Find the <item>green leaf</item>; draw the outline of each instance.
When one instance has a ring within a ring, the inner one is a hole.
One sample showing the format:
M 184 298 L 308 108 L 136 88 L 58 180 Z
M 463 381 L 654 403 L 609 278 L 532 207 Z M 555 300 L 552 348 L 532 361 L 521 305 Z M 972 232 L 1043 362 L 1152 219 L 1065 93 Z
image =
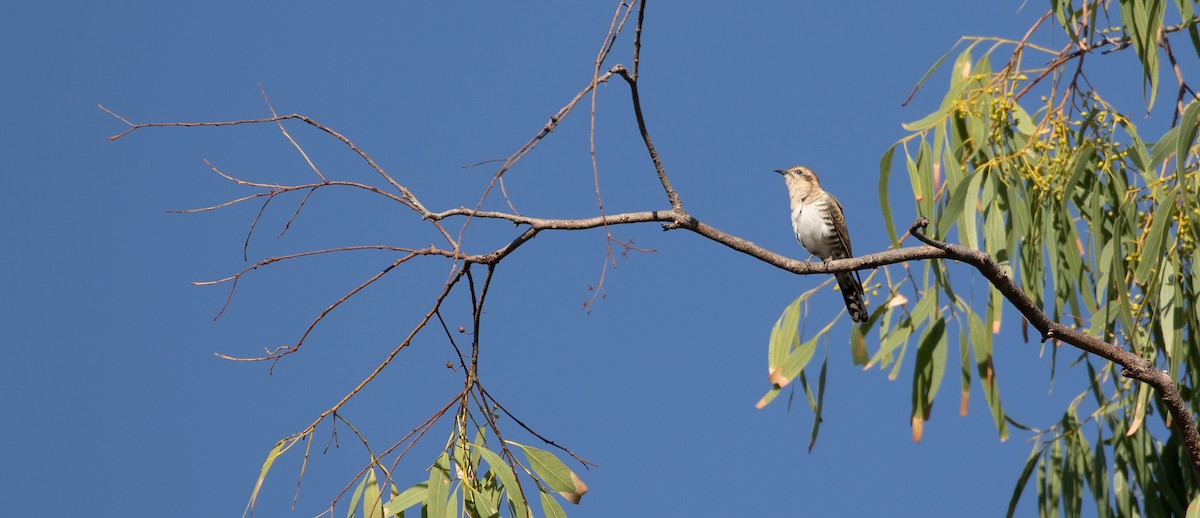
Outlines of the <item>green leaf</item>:
M 368 470 L 367 475 L 364 479 L 366 483 L 363 493 L 363 507 L 362 518 L 383 518 L 383 513 L 381 493 L 375 473 L 374 467 Z
M 1146 146 L 1137 133 L 1135 127 L 1125 119 L 1121 119 L 1120 125 L 1131 139 L 1129 158 L 1137 168 L 1144 171 L 1152 169 L 1151 162 L 1151 156 L 1147 151 Z
M 869 360 L 869 354 L 867 348 L 863 329 L 866 325 L 856 325 L 851 327 L 850 343 L 851 357 L 853 364 L 857 366 L 865 366 Z M 874 311 L 877 313 L 883 308 L 878 308 Z
M 1118 516 L 1133 516 L 1134 498 L 1133 489 L 1129 482 L 1123 469 L 1115 469 L 1113 476 L 1113 486 Z
M 928 318 L 934 307 L 936 296 L 922 296 L 909 315 L 905 316 L 887 335 L 882 341 L 879 349 L 865 368 L 869 369 L 876 364 L 882 362 L 886 365 L 886 360 L 891 358 L 895 349 L 906 342 L 916 328 Z M 887 310 L 892 311 L 902 309 L 898 307 Z
M 567 515 L 561 506 L 553 496 L 544 492 L 539 492 L 543 512 L 546 518 L 566 518 Z
M 980 117 L 972 115 L 967 115 L 962 119 L 969 137 L 970 148 L 978 153 L 976 165 L 995 157 L 992 148 L 988 145 L 987 134 L 987 129 L 985 123 Z M 981 98 L 978 108 L 986 110 L 987 106 Z
M 979 174 L 971 175 L 970 181 L 959 182 L 950 195 L 938 221 L 936 227 L 937 237 L 944 239 L 953 224 L 961 222 L 964 218 L 964 208 L 968 197 L 974 201 L 979 184 L 974 178 Z M 958 234 L 963 234 L 961 227 Z
M 815 353 L 817 343 L 824 333 L 819 333 L 805 341 L 802 345 L 790 354 L 782 366 L 779 372 L 779 376 L 772 380 L 775 384 L 781 387 L 785 386 L 803 371 Z
M 946 109 L 939 109 L 918 120 L 910 123 L 901 123 L 902 128 L 911 132 L 919 132 L 930 128 L 940 123 L 944 122 L 948 114 Z
M 260 474 L 256 482 L 246 509 L 245 513 L 252 511 L 261 488 L 266 476 L 275 460 L 300 439 L 298 438 L 292 438 L 290 439 L 282 439 L 277 442 L 270 451 L 260 470 Z
M 464 506 L 468 511 L 468 516 L 483 518 L 500 518 L 501 515 L 497 503 L 493 501 L 481 492 L 471 488 L 468 484 L 463 484 L 462 487 L 464 491 Z
M 349 501 L 346 517 L 348 518 L 352 518 L 357 510 L 360 503 L 368 481 L 368 477 L 364 476 L 354 490 Z M 366 511 L 364 508 L 364 514 Z
M 490 471 L 498 478 L 508 494 L 508 500 L 516 511 L 514 515 L 521 518 L 529 516 L 529 512 L 522 489 L 509 465 L 502 460 L 500 456 L 478 444 L 473 444 L 484 460 L 491 467 Z
M 457 508 L 459 499 L 451 497 L 446 504 L 444 518 L 458 518 L 459 514 Z M 427 518 L 433 518 L 433 515 L 427 515 Z
M 913 439 L 918 442 L 921 438 L 921 422 L 928 421 L 932 408 L 932 404 L 944 375 L 946 358 L 946 343 L 945 320 L 939 317 L 932 325 L 926 326 L 919 341 L 913 378 L 912 407 Z
M 986 77 L 992 75 L 992 70 L 990 64 L 990 53 L 984 53 L 976 63 L 974 69 L 974 74 L 981 77 Z M 983 81 L 979 81 L 979 82 L 982 87 Z
M 503 500 L 503 496 L 504 488 L 498 477 L 490 471 L 483 474 L 479 487 L 480 490 L 490 502 L 495 502 L 498 507 Z
M 967 80 L 970 76 L 971 50 L 978 42 L 970 44 L 958 57 L 950 73 L 950 87 L 947 92 L 937 110 L 917 121 L 909 123 L 902 123 L 903 129 L 914 133 L 926 130 L 944 122 L 947 118 L 969 83 Z M 914 92 L 944 60 L 951 51 L 947 51 L 926 73 L 914 88 Z
M 815 407 L 814 408 L 814 416 L 813 425 L 810 434 L 810 441 L 808 445 L 808 451 L 811 453 L 816 441 L 822 420 L 823 396 L 825 389 L 828 358 L 828 353 L 823 359 L 818 381 L 818 387 Z
M 985 398 L 988 405 L 1001 440 L 1004 441 L 1008 439 L 1007 423 L 1000 399 L 992 357 L 992 350 L 991 331 L 986 329 L 976 313 L 968 311 L 968 326 L 972 349 Z
M 1182 182 L 1188 155 L 1196 137 L 1200 120 L 1200 102 L 1192 100 L 1184 109 L 1183 115 L 1177 128 L 1179 133 L 1176 142 L 1177 176 L 1178 180 Z
M 994 200 L 999 197 L 994 195 L 996 191 L 996 181 L 988 181 L 982 190 L 983 194 L 984 217 L 983 228 L 984 248 L 987 253 L 999 261 L 1007 261 L 1007 233 L 1004 222 L 1004 211 L 1000 209 Z
M 1157 39 L 1162 23 L 1164 3 L 1160 0 L 1147 2 L 1135 1 L 1119 1 L 1122 20 L 1125 30 L 1130 36 L 1135 50 L 1142 64 L 1143 72 L 1143 94 L 1147 111 L 1153 106 L 1156 97 L 1158 86 L 1159 64 Z
M 1083 479 L 1080 461 L 1091 453 L 1081 449 L 1081 443 L 1077 440 L 1080 434 L 1078 423 L 1073 414 L 1078 403 L 1086 393 L 1081 393 L 1073 402 L 1061 422 L 1065 454 L 1062 465 L 1063 483 L 1063 506 L 1066 516 L 1073 518 L 1078 518 L 1081 514 L 1083 490 Z
M 1012 187 L 1000 188 L 1000 192 L 1004 199 L 1010 214 L 1011 228 L 1009 241 L 1010 249 L 1014 249 L 1019 240 L 1027 238 L 1032 224 L 1032 218 L 1029 205 L 1032 201 L 1024 191 L 1023 183 L 1015 180 Z
M 420 482 L 395 496 L 384 505 L 384 515 L 390 517 L 426 500 L 428 492 L 428 482 Z
M 1175 302 L 1177 290 L 1181 282 L 1171 257 L 1166 257 L 1162 263 L 1162 273 L 1159 278 L 1160 284 L 1158 291 L 1157 305 L 1152 309 L 1151 317 L 1158 325 L 1165 347 L 1165 351 L 1170 362 L 1171 370 L 1174 370 L 1182 351 L 1182 342 L 1183 322 L 1178 319 Z
M 1049 459 L 1045 465 L 1046 471 L 1045 486 L 1046 500 L 1048 513 L 1043 516 L 1057 516 L 1058 509 L 1062 500 L 1063 478 L 1063 461 L 1062 440 L 1060 438 L 1052 441 Z
M 430 518 L 447 516 L 447 502 L 450 492 L 450 479 L 449 456 L 443 451 L 431 468 L 427 485 L 428 489 L 425 501 L 425 505 Z
M 895 144 L 882 155 L 880 162 L 880 172 L 878 186 L 878 195 L 884 223 L 893 247 L 899 247 L 899 243 L 890 207 L 890 195 L 888 191 L 889 178 L 895 151 L 898 144 Z
M 1072 161 L 1071 173 L 1067 182 L 1064 186 L 1063 195 L 1064 199 L 1068 199 L 1074 196 L 1075 186 L 1084 179 L 1085 174 L 1091 170 L 1092 166 L 1092 161 L 1096 154 L 1094 145 L 1084 142 L 1075 152 Z
M 1200 493 L 1193 496 L 1188 505 L 1186 512 L 1186 518 L 1200 518 Z M 1189 1 L 1191 0 L 1184 0 Z
M 1109 481 L 1108 472 L 1108 465 L 1105 458 L 1103 441 L 1098 441 L 1094 447 L 1087 471 L 1091 476 L 1089 483 L 1097 511 L 1097 518 L 1107 518 L 1111 516 Z
M 958 232 L 963 245 L 976 250 L 980 248 L 978 235 L 979 217 L 978 203 L 981 184 L 986 175 L 977 171 L 968 177 L 969 186 L 964 199 L 964 206 L 958 226 Z
M 780 394 L 781 390 L 779 386 L 772 385 L 772 386 L 764 396 L 756 403 L 755 408 L 757 409 L 761 409 L 768 405 L 771 402 Z
M 1179 141 L 1179 134 L 1180 126 L 1175 126 L 1167 131 L 1151 148 L 1150 160 L 1142 171 L 1153 175 L 1153 173 L 1171 154 L 1176 153 Z
M 479 426 L 473 440 L 473 444 L 486 445 L 486 433 L 487 429 L 486 426 Z M 478 452 L 474 450 L 472 450 L 469 456 L 468 455 L 472 473 L 479 473 L 479 464 L 480 456 Z
M 1043 452 L 1043 445 L 1035 443 L 1033 448 L 1018 479 L 1011 497 L 1006 515 L 1009 518 L 1013 517 L 1017 505 L 1027 483 Z
M 534 472 L 553 489 L 561 494 L 573 503 L 578 503 L 579 499 L 588 491 L 587 487 L 563 462 L 550 452 L 534 447 L 524 445 L 511 441 L 504 442 L 522 448 Z
M 968 412 L 971 382 L 971 373 L 970 346 L 966 331 L 960 323 L 960 360 L 961 364 L 960 369 L 960 415 L 965 417 Z
M 790 382 L 790 378 L 783 378 L 783 368 L 790 355 L 799 345 L 798 328 L 801 306 L 817 289 L 813 289 L 803 293 L 787 306 L 773 327 L 769 338 L 768 357 L 769 381 L 774 385 L 781 387 L 785 386 Z
M 1051 0 L 1051 9 L 1054 13 L 1056 19 L 1073 44 L 1078 44 L 1079 38 L 1077 33 L 1074 28 L 1073 24 L 1075 16 L 1075 12 L 1070 1 L 1055 0 Z
M 1162 202 L 1158 204 L 1152 215 L 1153 218 L 1149 232 L 1140 251 L 1140 256 L 1134 276 L 1138 283 L 1144 285 L 1148 282 L 1153 272 L 1160 262 L 1165 260 L 1163 246 L 1168 234 L 1176 208 L 1176 198 L 1178 191 L 1178 186 L 1172 188 L 1170 192 Z
M 958 44 L 960 42 L 956 42 L 952 47 L 945 52 L 924 74 L 913 87 L 913 94 L 917 91 L 941 65 Z
M 1175 0 L 1180 13 L 1181 20 L 1190 20 L 1195 16 L 1192 4 L 1193 0 Z M 1198 57 L 1200 57 L 1200 32 L 1195 23 L 1190 23 L 1187 27 L 1189 36 Z
M 1033 136 L 1037 130 L 1036 126 L 1031 117 L 1020 104 L 1014 104 L 1014 110 L 1013 114 L 1016 124 L 1016 129 L 1021 133 L 1028 136 Z
M 933 177 L 933 167 L 934 157 L 927 141 L 922 140 L 918 151 L 918 155 L 915 164 L 910 163 L 909 170 L 913 186 L 914 198 L 918 207 L 918 214 L 934 218 L 934 196 L 936 188 Z

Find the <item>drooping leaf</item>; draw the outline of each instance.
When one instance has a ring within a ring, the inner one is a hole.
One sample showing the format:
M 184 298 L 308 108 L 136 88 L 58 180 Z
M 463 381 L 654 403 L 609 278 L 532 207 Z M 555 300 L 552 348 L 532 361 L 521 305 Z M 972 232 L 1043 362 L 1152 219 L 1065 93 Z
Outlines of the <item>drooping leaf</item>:
M 1167 238 L 1172 221 L 1177 208 L 1175 201 L 1179 187 L 1174 187 L 1153 213 L 1153 218 L 1149 232 L 1141 249 L 1140 258 L 1134 274 L 1135 279 L 1138 283 L 1143 285 L 1149 281 L 1151 276 L 1154 271 L 1164 259 L 1164 243 Z
M 485 493 L 475 490 L 468 485 L 463 483 L 462 487 L 464 494 L 464 504 L 469 516 L 480 518 L 499 518 L 501 516 L 497 502 L 491 500 Z
M 1190 20 L 1195 16 L 1192 4 L 1193 0 L 1175 0 L 1180 13 L 1180 19 L 1185 20 Z M 1190 40 L 1198 57 L 1200 57 L 1200 31 L 1195 23 L 1190 23 L 1187 27 Z
M 484 460 L 490 467 L 490 471 L 500 482 L 507 492 L 507 499 L 516 511 L 515 516 L 523 518 L 530 515 L 522 489 L 509 465 L 503 461 L 499 455 L 478 444 L 473 444 Z
M 892 247 L 899 247 L 899 242 L 894 223 L 890 206 L 890 194 L 888 190 L 888 185 L 893 159 L 897 144 L 889 148 L 882 156 L 880 162 L 880 172 L 878 186 L 878 195 L 885 228 L 887 231 Z
M 919 341 L 914 371 L 912 395 L 912 408 L 913 442 L 919 442 L 922 436 L 923 422 L 929 419 L 934 399 L 944 374 L 946 355 L 945 319 L 938 318 L 930 325 L 926 326 Z
M 896 326 L 890 330 L 885 338 L 881 342 L 880 347 L 865 368 L 869 368 L 882 362 L 885 366 L 897 348 L 904 344 L 921 323 L 929 316 L 933 309 L 936 298 L 929 296 L 921 298 L 909 315 L 904 316 Z M 887 311 L 894 311 L 898 308 L 891 308 Z
M 1151 156 L 1147 149 L 1145 144 L 1138 134 L 1135 126 L 1126 119 L 1121 119 L 1120 126 L 1130 138 L 1129 151 L 1129 157 L 1134 166 L 1143 171 L 1152 169 L 1151 160 Z
M 984 328 L 983 323 L 973 311 L 967 314 L 970 340 L 977 370 L 987 403 L 1001 440 L 1004 441 L 1008 439 L 1007 421 L 1001 404 L 992 357 L 992 334 Z
M 977 195 L 978 182 L 973 174 L 971 180 L 959 182 L 950 195 L 937 223 L 936 236 L 944 239 L 953 224 L 958 223 L 962 225 L 968 218 L 964 218 L 964 210 L 968 199 L 974 201 Z M 973 229 L 974 221 L 972 216 L 969 220 Z M 970 216 L 974 215 L 973 204 Z M 958 234 L 963 235 L 961 227 Z
M 964 417 L 967 416 L 969 407 L 971 383 L 971 371 L 970 346 L 966 330 L 962 328 L 960 331 L 960 346 L 959 350 L 960 354 L 960 403 L 959 414 Z M 966 327 L 960 324 L 960 328 Z
M 1045 487 L 1047 510 L 1048 516 L 1056 516 L 1062 500 L 1063 474 L 1063 451 L 1061 437 L 1051 441 L 1050 454 L 1046 464 Z
M 1200 103 L 1194 100 L 1185 107 L 1178 126 L 1178 136 L 1175 149 L 1177 162 L 1177 182 L 1183 183 L 1183 174 L 1189 153 L 1195 141 L 1200 122 Z
M 1037 130 L 1037 127 L 1032 118 L 1020 104 L 1013 104 L 1013 116 L 1016 123 L 1016 129 L 1022 134 L 1028 136 L 1033 136 Z
M 810 434 L 810 441 L 808 445 L 808 451 L 811 453 L 816 441 L 822 420 L 823 398 L 825 388 L 828 359 L 828 354 L 826 354 L 823 359 L 821 368 L 818 379 L 818 386 L 815 406 L 814 411 L 813 425 Z
M 512 441 L 504 441 L 507 443 L 521 448 L 524 452 L 531 468 L 546 483 L 566 499 L 574 504 L 578 504 L 583 495 L 588 492 L 588 488 L 578 476 L 553 454 L 541 449 L 516 443 Z
M 869 354 L 863 329 L 866 325 L 851 326 L 850 346 L 852 363 L 857 366 L 865 366 L 869 360 Z M 881 308 L 877 308 L 874 313 L 878 314 L 881 313 Z
M 781 387 L 785 386 L 803 371 L 815 353 L 818 341 L 822 337 L 824 333 L 818 333 L 807 340 L 795 350 L 790 353 L 779 371 L 779 375 L 772 380 L 774 384 Z M 832 324 L 837 320 L 829 322 Z
M 1125 31 L 1130 37 L 1143 69 L 1143 95 L 1147 112 L 1154 104 L 1158 87 L 1159 66 L 1158 45 L 1158 35 L 1162 25 L 1164 1 L 1153 0 L 1148 2 L 1134 1 L 1119 2 L 1121 10 L 1121 18 Z
M 347 510 L 346 515 L 347 518 L 352 518 L 357 511 L 362 500 L 362 496 L 365 490 L 369 478 L 363 475 L 351 496 Z
M 1012 518 L 1016 509 L 1016 507 L 1028 481 L 1044 451 L 1042 445 L 1035 443 L 1033 448 L 1017 481 L 1011 498 L 1009 504 L 1006 516 Z
M 428 490 L 426 494 L 425 505 L 429 518 L 447 516 L 447 502 L 449 498 L 451 481 L 450 476 L 449 456 L 443 451 L 431 468 L 427 486 Z
M 1155 171 L 1173 154 L 1177 152 L 1179 138 L 1180 126 L 1175 126 L 1169 130 L 1151 147 L 1150 160 L 1142 170 L 1144 174 L 1151 175 L 1156 175 Z
M 942 109 L 938 109 L 919 120 L 908 123 L 902 123 L 901 125 L 906 131 L 915 132 L 923 131 L 932 127 L 937 124 L 944 122 L 948 114 L 946 110 Z
M 422 481 L 400 493 L 392 497 L 384 506 L 384 515 L 389 517 L 402 512 L 411 507 L 425 501 L 428 493 L 428 481 Z
M 783 364 L 791 352 L 799 346 L 798 328 L 801 306 L 816 290 L 809 290 L 798 297 L 786 307 L 772 329 L 769 339 L 768 348 L 768 379 L 775 386 L 785 386 L 789 380 L 780 380 Z
M 561 506 L 553 496 L 544 492 L 540 492 L 539 494 L 543 512 L 546 518 L 566 518 L 567 515 Z
M 381 493 L 375 473 L 375 469 L 372 467 L 364 478 L 365 483 L 362 502 L 363 507 L 362 518 L 383 518 L 383 511 Z
M 275 460 L 300 439 L 298 438 L 292 438 L 290 439 L 282 439 L 276 442 L 272 449 L 270 450 L 266 459 L 261 467 L 259 476 L 257 479 L 248 504 L 245 513 L 252 514 L 256 500 L 266 476 Z

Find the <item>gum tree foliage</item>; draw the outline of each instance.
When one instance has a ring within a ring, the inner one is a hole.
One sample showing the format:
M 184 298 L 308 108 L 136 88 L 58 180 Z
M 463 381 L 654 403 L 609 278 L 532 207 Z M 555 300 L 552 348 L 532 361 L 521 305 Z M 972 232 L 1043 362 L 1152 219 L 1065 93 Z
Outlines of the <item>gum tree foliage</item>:
M 895 250 L 824 264 L 801 264 L 703 224 L 687 213 L 669 181 L 644 124 L 636 83 L 645 1 L 619 4 L 598 55 L 592 80 L 527 143 L 500 165 L 485 196 L 503 190 L 502 175 L 605 81 L 623 81 L 630 91 L 640 132 L 671 208 L 572 220 L 552 220 L 475 208 L 433 212 L 343 135 L 303 115 L 211 123 L 131 123 L 123 134 L 153 126 L 275 125 L 311 165 L 316 182 L 298 185 L 255 183 L 213 171 L 258 193 L 203 210 L 257 201 L 263 206 L 282 194 L 301 193 L 297 214 L 314 191 L 333 187 L 357 189 L 409 208 L 446 240 L 421 248 L 382 246 L 327 249 L 265 259 L 221 282 L 233 283 L 254 269 L 313 255 L 385 249 L 396 254 L 396 262 L 345 295 L 314 320 L 308 330 L 349 298 L 414 257 L 439 256 L 452 264 L 445 287 L 416 326 L 367 378 L 304 429 L 279 440 L 266 457 L 248 507 L 249 511 L 276 458 L 285 454 L 308 456 L 319 427 L 342 426 L 363 442 L 368 459 L 330 504 L 328 514 L 342 501 L 348 516 L 488 516 L 565 515 L 559 499 L 577 503 L 588 488 L 562 460 L 575 454 L 546 439 L 540 447 L 504 440 L 503 429 L 520 428 L 542 439 L 487 392 L 476 371 L 483 310 L 494 266 L 541 232 L 651 223 L 692 232 L 792 272 L 804 274 L 878 267 L 866 280 L 880 294 L 869 323 L 853 328 L 851 346 L 855 363 L 897 371 L 908 362 L 913 367 L 912 434 L 918 441 L 940 387 L 957 373 L 964 404 L 974 385 L 980 386 L 1000 438 L 1008 438 L 1010 426 L 1026 428 L 1037 438 L 1023 472 L 1018 473 L 1009 513 L 1024 494 L 1035 493 L 1041 514 L 1080 516 L 1086 498 L 1099 516 L 1184 515 L 1196 490 L 1197 444 L 1190 454 L 1178 429 L 1192 426 L 1198 396 L 1194 388 L 1200 357 L 1193 332 L 1199 324 L 1197 260 L 1197 134 L 1200 106 L 1183 70 L 1200 62 L 1200 30 L 1190 1 L 1050 1 L 1046 14 L 1023 36 L 965 38 L 932 65 L 913 93 L 933 96 L 935 71 L 948 69 L 949 81 L 938 110 L 904 126 L 908 134 L 882 155 L 878 195 Z M 1063 411 L 1059 422 L 1022 426 L 1005 414 L 992 361 L 992 335 L 1000 329 L 1002 308 L 1011 296 L 993 280 L 985 300 L 977 303 L 956 293 L 945 267 L 961 257 L 915 233 L 927 246 L 901 248 L 905 229 L 891 210 L 886 188 L 896 171 L 907 171 L 918 213 L 934 222 L 925 232 L 935 239 L 983 252 L 1048 319 L 1065 326 L 1057 336 L 1034 322 L 1053 363 L 1066 361 L 1090 383 Z M 338 409 L 360 392 L 421 332 L 440 335 L 455 348 L 463 390 L 411 432 L 374 447 Z M 788 306 L 773 329 L 769 347 L 772 386 L 759 404 L 764 407 L 795 380 L 815 413 L 812 441 L 818 436 L 826 364 L 822 363 L 812 384 L 807 371 L 818 344 L 835 322 L 805 337 L 796 325 L 813 289 Z M 314 126 L 356 153 L 382 180 L 378 186 L 327 178 L 289 134 L 284 123 Z M 1094 338 L 1166 372 L 1180 404 L 1172 410 L 1126 366 L 1061 344 L 1067 330 Z M 1137 55 L 1143 96 L 1140 106 L 1113 106 L 1087 72 L 1118 53 Z M 502 219 L 518 225 L 514 239 L 494 252 L 472 254 L 458 245 L 472 219 Z M 392 473 L 400 459 L 442 418 L 454 420 L 448 437 L 424 440 L 445 445 L 429 459 L 429 473 Z M 470 299 L 472 330 L 448 328 L 440 303 L 453 292 Z M 1171 117 L 1171 129 L 1160 135 L 1140 135 L 1132 114 Z M 632 60 L 620 66 L 608 54 L 617 38 L 628 37 L 634 31 Z M 304 338 L 259 357 L 229 359 L 274 362 L 301 349 Z M 1169 432 L 1157 437 L 1144 423 L 1158 418 Z M 916 288 L 912 301 L 900 295 L 901 286 Z M 1067 42 L 1055 50 L 1037 43 L 1050 40 Z M 1185 419 L 1170 422 L 1180 407 Z
M 1185 71 L 1200 62 L 1200 35 L 1192 1 L 1050 1 L 1049 10 L 1024 36 L 965 38 L 932 66 L 918 85 L 918 95 L 938 95 L 928 79 L 937 69 L 949 69 L 949 80 L 937 111 L 903 126 L 909 133 L 882 155 L 878 195 L 893 243 L 900 241 L 885 187 L 895 171 L 907 171 L 918 212 L 936 222 L 929 234 L 991 255 L 1053 320 L 1149 360 L 1169 375 L 1190 409 L 1200 403 L 1195 384 L 1200 371 L 1200 348 L 1194 334 L 1200 324 L 1200 281 L 1197 218 L 1200 214 L 1196 137 L 1200 106 Z M 1032 337 L 1043 341 L 1054 363 L 1069 362 L 1069 375 L 1086 376 L 1090 384 L 1063 411 L 1059 422 L 1030 424 L 1037 437 L 1023 472 L 1018 475 L 1009 513 L 1024 493 L 1035 493 L 1041 514 L 1079 516 L 1086 498 L 1100 516 L 1183 515 L 1197 488 L 1184 444 L 1162 402 L 1148 385 L 1124 376 L 1121 365 L 1063 346 L 1052 337 Z M 928 261 L 917 267 L 886 275 L 887 290 L 894 295 L 902 283 L 919 287 L 916 305 L 893 299 L 868 325 L 878 330 L 881 346 L 870 358 L 860 345 L 859 361 L 898 365 L 911 336 L 917 349 L 913 393 L 913 435 L 917 439 L 945 373 L 959 372 L 964 399 L 976 377 L 1002 439 L 1016 423 L 1005 415 L 992 365 L 992 334 L 999 331 L 1004 298 L 991 286 L 985 307 L 972 306 L 954 288 L 941 261 Z M 1115 106 L 1106 97 L 1105 84 L 1089 81 L 1090 68 L 1112 66 L 1113 55 L 1137 53 L 1143 97 L 1141 105 Z M 1148 115 L 1171 118 L 1171 129 L 1160 135 L 1140 134 L 1136 122 Z M 1144 424 L 1148 418 L 1164 422 L 1169 433 L 1157 436 Z M 1057 40 L 1062 47 L 1050 49 L 1037 44 Z

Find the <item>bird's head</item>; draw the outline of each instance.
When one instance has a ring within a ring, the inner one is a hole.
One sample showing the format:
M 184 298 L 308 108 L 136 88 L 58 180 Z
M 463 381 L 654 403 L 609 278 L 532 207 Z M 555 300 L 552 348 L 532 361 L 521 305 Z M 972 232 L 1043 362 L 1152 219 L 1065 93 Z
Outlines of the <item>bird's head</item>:
M 793 197 L 803 201 L 811 193 L 820 191 L 821 187 L 817 175 L 811 170 L 804 166 L 797 165 L 786 169 L 775 170 L 784 177 L 788 188 Z

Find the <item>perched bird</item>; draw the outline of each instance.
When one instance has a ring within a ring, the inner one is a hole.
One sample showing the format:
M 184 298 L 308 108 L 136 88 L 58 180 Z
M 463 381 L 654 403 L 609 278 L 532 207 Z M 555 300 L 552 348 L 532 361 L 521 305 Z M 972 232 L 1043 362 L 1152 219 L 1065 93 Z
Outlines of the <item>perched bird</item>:
M 833 196 L 823 190 L 815 173 L 803 166 L 794 166 L 784 170 L 775 170 L 783 175 L 789 192 L 792 224 L 797 239 L 807 251 L 825 261 L 852 257 L 851 243 L 841 205 Z M 868 318 L 862 285 L 857 272 L 843 272 L 834 274 L 845 301 L 850 318 L 856 322 L 866 322 Z

